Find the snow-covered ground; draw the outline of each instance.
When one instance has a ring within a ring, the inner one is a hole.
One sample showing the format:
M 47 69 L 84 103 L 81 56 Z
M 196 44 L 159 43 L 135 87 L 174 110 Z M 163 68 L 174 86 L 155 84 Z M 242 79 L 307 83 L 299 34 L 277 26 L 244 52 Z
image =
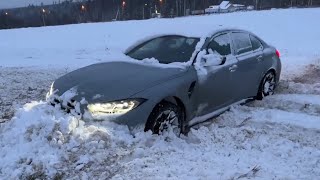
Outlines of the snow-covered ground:
M 58 178 L 83 179 L 234 179 L 317 179 L 320 174 L 320 26 L 314 19 L 320 18 L 320 9 L 292 9 L 255 12 L 241 12 L 229 14 L 191 17 L 183 18 L 73 25 L 53 27 L 6 30 L 0 30 L 0 121 L 12 119 L 4 123 L 0 123 L 0 179 L 31 179 L 35 178 L 46 179 Z M 224 26 L 242 28 L 254 32 L 266 41 L 279 49 L 282 55 L 283 70 L 282 79 L 276 95 L 267 98 L 262 101 L 255 101 L 243 106 L 236 106 L 227 112 L 209 122 L 193 128 L 187 137 L 178 138 L 170 133 L 163 136 L 157 136 L 142 132 L 140 128 L 130 133 L 126 127 L 113 124 L 89 124 L 61 112 L 41 102 L 52 81 L 59 76 L 79 67 L 100 61 L 118 60 L 122 57 L 121 53 L 134 42 L 144 37 L 160 33 L 179 32 L 189 32 L 190 34 L 205 33 L 220 24 Z M 24 104 L 33 100 L 39 102 L 32 102 L 19 109 Z

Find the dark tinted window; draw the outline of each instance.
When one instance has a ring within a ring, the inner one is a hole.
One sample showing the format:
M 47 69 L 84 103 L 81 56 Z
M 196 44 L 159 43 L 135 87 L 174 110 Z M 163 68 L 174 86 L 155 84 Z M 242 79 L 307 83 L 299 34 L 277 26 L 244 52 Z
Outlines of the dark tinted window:
M 255 37 L 251 35 L 250 36 L 250 37 L 252 45 L 252 49 L 255 50 L 262 48 L 262 44 L 261 44 L 260 40 L 259 40 Z
M 199 41 L 199 38 L 192 38 L 180 36 L 165 36 L 150 40 L 139 45 L 126 54 L 133 58 L 138 60 L 142 60 L 148 58 L 153 58 L 157 59 L 161 63 L 166 64 L 174 62 L 185 62 L 189 61 L 194 51 L 196 46 Z
M 212 50 L 214 53 L 214 51 L 218 53 L 222 56 L 230 55 L 231 53 L 230 39 L 228 34 L 223 34 L 218 36 L 214 38 L 213 38 L 208 47 L 209 51 Z
M 236 32 L 237 33 L 232 33 L 232 37 L 234 41 L 235 45 L 236 53 L 238 54 L 242 54 L 247 52 L 252 51 L 252 47 L 249 35 L 248 33 Z

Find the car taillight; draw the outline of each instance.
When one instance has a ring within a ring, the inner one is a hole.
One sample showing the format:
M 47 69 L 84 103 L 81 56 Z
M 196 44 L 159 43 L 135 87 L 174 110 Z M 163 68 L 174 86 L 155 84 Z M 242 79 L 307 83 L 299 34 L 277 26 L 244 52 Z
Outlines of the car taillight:
M 276 54 L 279 59 L 280 57 L 280 53 L 277 49 L 276 51 Z

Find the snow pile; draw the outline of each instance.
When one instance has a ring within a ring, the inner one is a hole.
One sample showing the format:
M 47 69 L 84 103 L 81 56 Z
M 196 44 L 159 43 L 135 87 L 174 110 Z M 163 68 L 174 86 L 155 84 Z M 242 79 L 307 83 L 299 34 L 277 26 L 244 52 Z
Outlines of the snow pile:
M 92 177 L 96 175 L 101 175 L 101 177 L 106 177 L 110 176 L 117 171 L 117 162 L 118 158 L 125 154 L 132 138 L 128 132 L 127 127 L 116 126 L 117 129 L 112 130 L 113 125 L 99 126 L 86 124 L 82 121 L 72 116 L 68 115 L 44 102 L 35 102 L 27 104 L 17 112 L 15 117 L 10 121 L 2 125 L 0 132 L 0 145 L 1 149 L 0 154 L 1 159 L 0 170 L 0 176 L 5 179 L 31 179 L 35 178 L 50 179 L 61 177 Z
M 105 122 L 88 123 L 68 115 L 45 103 L 34 102 L 24 106 L 11 121 L 2 125 L 0 133 L 0 156 L 2 160 L 0 166 L 0 176 L 5 179 L 26 179 L 35 178 L 48 179 L 59 178 L 90 179 L 94 178 L 113 179 L 169 179 L 209 179 L 217 177 L 224 179 L 236 179 L 240 177 L 270 179 L 274 178 L 295 179 L 311 179 L 320 176 L 319 126 L 308 127 L 308 125 L 300 124 L 295 126 L 290 122 L 273 122 L 268 120 L 278 117 L 278 119 L 287 118 L 287 114 L 276 111 L 271 113 L 262 111 L 255 107 L 237 106 L 222 115 L 206 126 L 202 125 L 199 129 L 192 129 L 188 136 L 176 137 L 172 132 L 166 133 L 162 136 L 158 136 L 142 132 L 142 127 L 130 132 L 127 127 Z M 277 95 L 266 99 L 264 104 L 271 105 L 268 101 L 273 98 L 277 99 Z M 287 110 L 296 110 L 298 108 L 287 106 Z M 299 119 L 300 122 L 305 122 L 310 116 L 305 119 Z M 301 129 L 302 126 L 309 129 Z
M 2 161 L 1 166 L 1 173 L 10 172 L 14 169 L 13 177 L 18 175 L 27 174 L 31 172 L 44 170 L 51 172 L 52 166 L 58 162 L 57 156 L 63 154 L 59 150 L 59 146 L 65 143 L 66 140 L 65 135 L 70 133 L 71 130 L 78 124 L 77 120 L 71 117 L 64 117 L 58 112 L 39 113 L 43 111 L 44 103 L 34 103 L 28 104 L 21 110 L 17 112 L 15 117 L 9 122 L 4 125 L 1 130 L 1 157 Z M 54 145 L 56 149 L 49 147 Z M 59 117 L 54 117 L 53 114 L 55 114 Z M 10 180 L 10 177 L 5 178 Z

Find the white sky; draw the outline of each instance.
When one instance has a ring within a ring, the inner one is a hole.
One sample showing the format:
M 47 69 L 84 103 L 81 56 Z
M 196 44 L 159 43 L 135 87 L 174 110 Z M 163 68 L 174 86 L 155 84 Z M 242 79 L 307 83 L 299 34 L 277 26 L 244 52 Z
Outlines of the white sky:
M 20 7 L 24 7 L 30 5 L 28 4 L 40 5 L 42 1 L 44 5 L 45 4 L 52 4 L 53 2 L 54 1 L 59 2 L 59 0 L 0 0 L 0 9 L 13 8 Z M 60 0 L 62 1 L 64 0 Z

